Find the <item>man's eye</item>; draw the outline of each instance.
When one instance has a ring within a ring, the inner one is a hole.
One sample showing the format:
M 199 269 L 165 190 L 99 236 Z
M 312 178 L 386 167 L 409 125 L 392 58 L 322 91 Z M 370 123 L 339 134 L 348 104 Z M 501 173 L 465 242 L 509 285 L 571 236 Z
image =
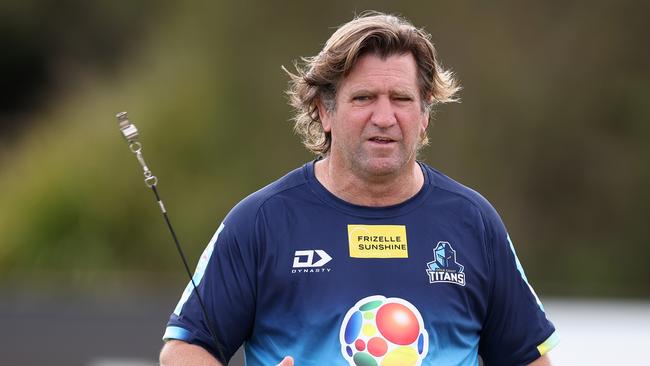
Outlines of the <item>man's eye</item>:
M 396 100 L 401 102 L 404 101 L 411 101 L 412 99 L 411 97 L 405 96 L 398 96 L 394 98 Z
M 353 100 L 358 101 L 365 101 L 370 100 L 370 96 L 362 95 L 358 96 L 355 96 L 353 99 Z

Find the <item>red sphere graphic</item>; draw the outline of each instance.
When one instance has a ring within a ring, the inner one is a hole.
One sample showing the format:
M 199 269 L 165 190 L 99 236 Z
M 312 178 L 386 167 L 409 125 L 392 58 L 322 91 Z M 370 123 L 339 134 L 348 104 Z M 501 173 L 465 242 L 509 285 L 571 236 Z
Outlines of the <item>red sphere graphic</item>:
M 361 339 L 357 339 L 355 342 L 355 346 L 358 351 L 364 351 L 366 346 L 364 341 Z
M 372 355 L 378 357 L 385 356 L 383 355 L 387 353 L 388 345 L 384 339 L 377 337 L 372 337 L 368 342 L 368 352 Z
M 418 320 L 411 310 L 402 304 L 396 303 L 389 303 L 382 306 L 377 312 L 376 322 L 378 329 L 383 336 L 389 341 L 399 345 L 409 345 L 416 341 L 420 332 Z

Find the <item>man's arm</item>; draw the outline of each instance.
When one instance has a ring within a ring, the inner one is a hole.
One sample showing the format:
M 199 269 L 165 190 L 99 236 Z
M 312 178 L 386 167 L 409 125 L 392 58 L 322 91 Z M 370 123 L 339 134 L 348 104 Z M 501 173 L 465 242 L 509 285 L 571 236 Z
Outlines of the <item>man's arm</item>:
M 177 340 L 170 340 L 165 343 L 161 351 L 159 360 L 161 366 L 175 366 L 179 365 L 198 366 L 224 366 L 208 352 L 204 348 L 181 341 Z M 294 366 L 293 358 L 289 357 L 285 357 L 278 366 Z M 543 364 L 535 365 L 536 366 L 547 366 Z
M 547 355 L 543 355 L 529 365 L 530 366 L 552 366 L 552 364 L 549 357 Z
M 161 351 L 159 360 L 161 366 L 175 366 L 179 365 L 198 366 L 223 366 L 220 362 L 215 359 L 211 354 L 202 347 L 177 340 L 170 340 L 165 343 Z

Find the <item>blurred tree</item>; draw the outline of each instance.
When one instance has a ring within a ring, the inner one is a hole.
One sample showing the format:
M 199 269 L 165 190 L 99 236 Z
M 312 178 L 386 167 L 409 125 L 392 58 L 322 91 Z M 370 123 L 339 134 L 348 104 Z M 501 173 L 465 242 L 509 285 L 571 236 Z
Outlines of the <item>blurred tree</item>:
M 33 115 L 49 105 L 48 100 L 52 95 L 66 93 L 71 81 L 85 74 L 109 74 L 114 72 L 125 52 L 136 46 L 146 30 L 164 8 L 164 3 L 149 1 L 118 3 L 111 1 L 95 1 L 65 0 L 61 1 L 43 0 L 22 0 L 18 1 L 5 1 L 0 4 L 0 49 L 4 50 L 0 63 L 3 76 L 0 80 L 0 137 L 8 137 L 10 132 L 23 128 L 26 121 L 34 121 Z

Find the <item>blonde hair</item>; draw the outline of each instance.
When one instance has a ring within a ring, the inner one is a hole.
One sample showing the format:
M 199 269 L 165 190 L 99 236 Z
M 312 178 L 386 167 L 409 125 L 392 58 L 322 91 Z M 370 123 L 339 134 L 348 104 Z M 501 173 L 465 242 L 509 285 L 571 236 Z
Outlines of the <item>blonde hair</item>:
M 337 88 L 341 80 L 348 75 L 360 57 L 366 54 L 375 54 L 383 58 L 397 54 L 412 53 L 417 64 L 418 82 L 423 111 L 429 113 L 434 104 L 457 101 L 455 95 L 460 88 L 451 71 L 443 69 L 436 58 L 436 51 L 430 40 L 431 35 L 422 29 L 417 29 L 408 21 L 397 16 L 368 10 L 337 29 L 317 56 L 301 58 L 302 64 L 294 63 L 296 74 L 283 68 L 290 78 L 288 91 L 289 103 L 295 110 L 294 129 L 301 137 L 306 148 L 318 155 L 326 155 L 329 151 L 331 143 L 331 135 L 323 131 L 316 102 L 320 100 L 329 112 L 334 111 Z M 428 137 L 424 133 L 420 146 L 428 144 Z

